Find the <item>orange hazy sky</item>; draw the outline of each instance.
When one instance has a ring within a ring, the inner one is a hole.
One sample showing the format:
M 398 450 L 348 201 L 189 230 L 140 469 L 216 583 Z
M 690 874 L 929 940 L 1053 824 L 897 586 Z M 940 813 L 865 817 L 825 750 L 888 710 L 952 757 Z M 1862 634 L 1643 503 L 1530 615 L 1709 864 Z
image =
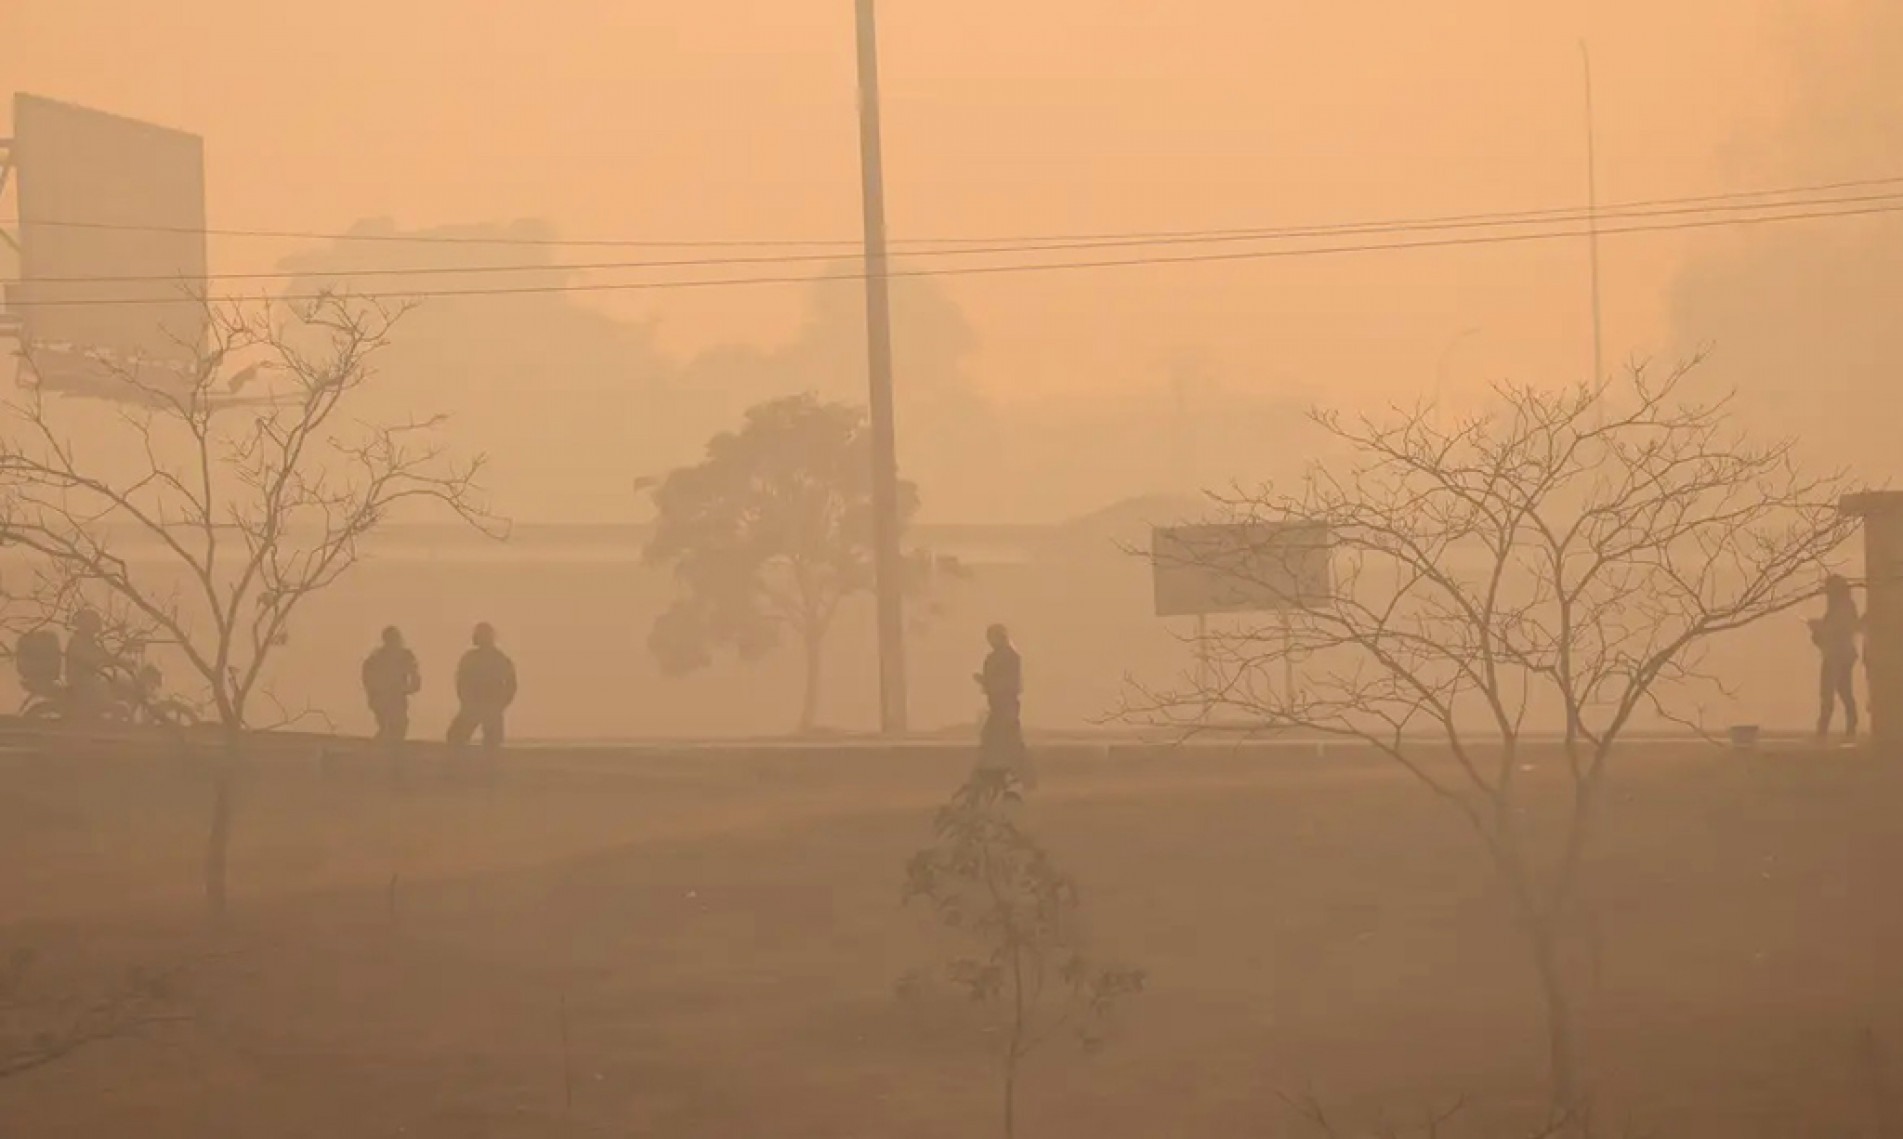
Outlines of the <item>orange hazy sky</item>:
M 1785 173 L 1733 144 L 1772 129 L 1789 98 L 1791 45 L 1833 7 L 1776 0 L 1455 0 L 1437 5 L 1216 0 L 885 0 L 881 7 L 891 225 L 896 238 L 1262 226 L 1578 205 L 1585 199 L 1580 41 L 1590 41 L 1596 73 L 1602 198 L 1613 201 L 1774 186 Z M 0 11 L 0 89 L 27 90 L 192 130 L 206 137 L 212 226 L 334 230 L 379 214 L 408 226 L 542 216 L 571 236 L 679 239 L 853 238 L 859 225 L 852 0 L 561 0 L 336 0 L 308 6 L 224 0 L 9 0 Z M 1589 365 L 1585 247 L 1571 243 L 958 279 L 949 284 L 982 339 L 972 380 L 1003 399 L 1101 395 L 1159 382 L 1164 359 L 1192 345 L 1236 388 L 1302 381 L 1360 394 L 1417 390 L 1445 364 L 1457 388 L 1501 375 L 1578 379 Z M 805 299 L 796 287 L 602 297 L 615 312 L 656 319 L 671 350 L 786 336 Z M 1656 349 L 1666 334 L 1664 292 L 1689 239 L 1667 234 L 1605 241 L 1606 340 L 1613 357 Z M 218 241 L 215 269 L 268 269 L 286 249 L 280 242 Z

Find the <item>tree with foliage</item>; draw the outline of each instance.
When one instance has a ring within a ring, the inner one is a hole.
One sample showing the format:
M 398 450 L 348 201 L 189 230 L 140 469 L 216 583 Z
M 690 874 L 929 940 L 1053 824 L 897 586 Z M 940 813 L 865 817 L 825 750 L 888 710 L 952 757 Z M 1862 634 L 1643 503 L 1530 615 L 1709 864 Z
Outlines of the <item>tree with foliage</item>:
M 1086 1050 L 1093 1051 L 1103 1044 L 1111 1014 L 1120 1002 L 1141 992 L 1147 979 L 1141 969 L 1095 967 L 1089 960 L 1080 923 L 1080 900 L 1076 884 L 1014 816 L 1023 799 L 1014 775 L 984 768 L 975 772 L 934 819 L 937 844 L 917 853 L 908 864 L 903 900 L 927 902 L 942 925 L 975 943 L 973 953 L 956 958 L 944 970 L 948 979 L 998 1019 L 1000 1050 L 1003 1135 L 1015 1137 L 1018 1093 L 1025 1062 L 1038 1048 L 1063 1032 L 1074 1032 Z
M 1293 624 L 1211 631 L 1204 676 L 1174 692 L 1133 686 L 1124 714 L 1145 722 L 1195 726 L 1224 709 L 1268 726 L 1356 742 L 1391 758 L 1456 813 L 1484 843 L 1530 949 L 1544 1001 L 1555 1118 L 1584 1118 L 1573 992 L 1563 945 L 1579 924 L 1582 871 L 1611 761 L 1634 722 L 1648 712 L 1696 728 L 1688 701 L 1723 682 L 1704 665 L 1718 639 L 1817 597 L 1829 560 L 1855 528 L 1836 507 L 1846 487 L 1841 477 L 1807 475 L 1792 458 L 1792 443 L 1755 444 L 1734 430 L 1725 401 L 1695 403 L 1685 392 L 1690 363 L 1657 380 L 1637 368 L 1628 381 L 1553 391 L 1501 384 L 1494 411 L 1453 423 L 1424 409 L 1356 420 L 1325 412 L 1314 418 L 1353 458 L 1341 469 L 1317 468 L 1291 493 L 1274 490 L 1217 499 L 1229 519 L 1252 524 L 1302 520 L 1329 527 L 1334 575 L 1333 591 Z M 1263 586 L 1283 573 L 1264 550 L 1188 552 L 1197 569 Z M 1548 749 L 1565 804 L 1556 820 L 1531 809 L 1542 717 L 1560 739 Z M 1301 661 L 1303 683 L 1294 691 L 1280 680 L 1289 661 Z
M 259 726 L 259 705 L 269 700 L 269 668 L 305 601 L 335 584 L 361 560 L 363 541 L 397 511 L 433 507 L 497 535 L 501 525 L 480 506 L 477 479 L 483 460 L 453 460 L 440 440 L 442 416 L 376 425 L 355 418 L 352 403 L 376 375 L 375 358 L 405 310 L 327 292 L 297 303 L 210 305 L 206 343 L 197 349 L 186 384 L 156 382 L 131 365 L 115 372 L 125 396 L 108 431 L 87 430 L 75 406 L 33 393 L 11 406 L 0 451 L 0 541 L 36 558 L 34 583 L 24 597 L 52 621 L 87 606 L 115 617 L 118 640 L 159 646 L 186 666 L 226 743 L 216 777 L 205 887 L 214 915 L 224 910 L 234 768 L 242 731 Z M 256 398 L 235 394 L 248 381 L 262 390 Z
M 649 565 L 671 566 L 684 592 L 654 623 L 648 644 L 666 673 L 680 675 L 711 664 L 716 650 L 726 648 L 748 662 L 769 653 L 789 631 L 803 650 L 805 685 L 798 721 L 801 732 L 815 727 L 820 700 L 823 644 L 844 601 L 874 587 L 870 434 L 863 410 L 801 394 L 750 408 L 740 429 L 714 436 L 701 463 L 669 472 L 653 490 L 659 519 L 644 555 Z M 919 496 L 911 482 L 900 483 L 901 525 L 915 514 Z

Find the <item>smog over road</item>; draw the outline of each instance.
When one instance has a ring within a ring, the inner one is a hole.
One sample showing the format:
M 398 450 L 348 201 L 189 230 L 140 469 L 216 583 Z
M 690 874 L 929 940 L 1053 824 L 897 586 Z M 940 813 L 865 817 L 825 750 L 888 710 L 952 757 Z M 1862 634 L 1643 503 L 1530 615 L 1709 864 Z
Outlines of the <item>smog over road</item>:
M 1903 1123 L 1903 502 L 1897 471 L 1903 258 L 1903 7 L 1876 0 L 1377 6 L 739 0 L 521 5 L 13 0 L 0 33 L 0 648 L 0 1136 L 661 1137 L 1567 1139 L 1894 1136 Z

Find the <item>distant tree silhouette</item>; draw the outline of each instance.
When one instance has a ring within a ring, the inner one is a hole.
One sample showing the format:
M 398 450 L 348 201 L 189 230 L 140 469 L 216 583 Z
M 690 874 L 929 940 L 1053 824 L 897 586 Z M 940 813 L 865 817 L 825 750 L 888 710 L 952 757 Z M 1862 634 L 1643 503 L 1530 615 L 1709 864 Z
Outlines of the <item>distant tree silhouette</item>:
M 1357 419 L 1319 412 L 1316 421 L 1349 450 L 1348 463 L 1319 468 L 1289 493 L 1272 488 L 1223 503 L 1235 521 L 1311 520 L 1329 525 L 1334 552 L 1333 594 L 1284 628 L 1215 629 L 1204 642 L 1210 661 L 1202 677 L 1175 691 L 1134 688 L 1124 712 L 1134 719 L 1196 727 L 1215 709 L 1240 713 L 1255 723 L 1359 743 L 1391 758 L 1460 816 L 1484 843 L 1531 950 L 1546 1009 L 1554 1117 L 1576 1119 L 1584 1111 L 1565 940 L 1582 922 L 1580 879 L 1610 761 L 1636 718 L 1647 710 L 1695 727 L 1684 706 L 1688 689 L 1718 683 L 1700 665 L 1717 638 L 1806 603 L 1821 591 L 1824 562 L 1852 536 L 1855 524 L 1836 509 L 1846 485 L 1840 477 L 1807 475 L 1792 459 L 1792 442 L 1757 444 L 1735 433 L 1724 403 L 1694 405 L 1680 394 L 1690 364 L 1657 381 L 1637 370 L 1630 382 L 1556 390 L 1500 385 L 1493 412 L 1448 422 L 1426 409 Z M 1568 803 L 1557 825 L 1542 826 L 1524 790 L 1541 715 L 1553 717 L 1560 739 L 1555 763 Z M 1203 570 L 1245 581 L 1266 572 L 1241 549 L 1187 553 Z M 1282 679 L 1289 661 L 1300 661 L 1303 679 L 1294 692 Z
M 355 418 L 355 401 L 375 374 L 373 363 L 405 309 L 324 293 L 296 304 L 215 305 L 188 383 L 155 385 L 130 364 L 117 375 L 135 397 L 104 431 L 80 418 L 84 409 L 33 394 L 10 406 L 12 423 L 0 449 L 0 541 L 37 556 L 37 575 L 30 596 L 54 617 L 95 600 L 143 643 L 164 646 L 195 675 L 213 720 L 225 730 L 226 750 L 217 772 L 205 888 L 213 914 L 224 911 L 233 774 L 243 729 L 256 727 L 271 659 L 289 638 L 292 620 L 307 598 L 332 586 L 361 559 L 361 544 L 395 509 L 438 507 L 476 526 L 499 532 L 499 524 L 478 505 L 480 461 L 453 461 L 440 443 L 440 417 L 378 425 Z M 260 393 L 240 403 L 231 391 L 233 368 Z
M 676 676 L 710 665 L 717 649 L 730 649 L 743 660 L 755 660 L 779 645 L 789 630 L 803 650 L 805 684 L 798 722 L 802 732 L 815 726 L 821 690 L 823 644 L 843 601 L 874 586 L 870 442 L 865 412 L 853 406 L 801 395 L 764 402 L 748 411 L 739 430 L 718 434 L 708 443 L 704 460 L 665 475 L 653 492 L 659 520 L 643 556 L 650 565 L 673 567 L 684 594 L 655 620 L 648 644 L 664 670 Z M 909 521 L 919 504 L 915 486 L 901 482 L 901 522 Z

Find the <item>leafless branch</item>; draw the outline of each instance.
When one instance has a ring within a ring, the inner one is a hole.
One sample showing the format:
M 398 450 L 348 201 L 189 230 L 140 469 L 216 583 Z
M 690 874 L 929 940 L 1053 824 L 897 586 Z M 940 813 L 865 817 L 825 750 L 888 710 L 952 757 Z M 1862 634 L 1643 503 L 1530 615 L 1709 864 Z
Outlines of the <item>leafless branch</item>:
M 1625 381 L 1552 391 L 1500 384 L 1494 411 L 1448 424 L 1415 408 L 1380 417 L 1318 413 L 1314 420 L 1355 459 L 1345 466 L 1317 466 L 1295 488 L 1218 497 L 1235 547 L 1188 551 L 1180 565 L 1260 593 L 1300 575 L 1280 551 L 1250 537 L 1292 522 L 1326 526 L 1332 558 L 1333 591 L 1292 625 L 1213 630 L 1204 641 L 1205 674 L 1167 689 L 1130 685 L 1120 713 L 1125 720 L 1182 728 L 1200 726 L 1218 708 L 1281 730 L 1360 742 L 1384 754 L 1459 813 L 1487 847 L 1545 964 L 1549 1006 L 1563 999 L 1551 980 L 1552 938 L 1575 901 L 1579 869 L 1608 760 L 1635 719 L 1645 714 L 1703 729 L 1694 694 L 1725 689 L 1706 661 L 1715 639 L 1800 606 L 1818 595 L 1827 563 L 1852 535 L 1856 523 L 1838 510 L 1846 479 L 1801 471 L 1789 442 L 1759 444 L 1736 433 L 1723 400 L 1700 404 L 1687 398 L 1691 362 L 1657 378 L 1637 367 Z M 1519 786 L 1533 723 L 1553 721 L 1571 788 L 1571 809 L 1547 856 L 1522 830 Z M 1299 690 L 1277 682 L 1291 660 L 1302 662 Z M 1571 1063 L 1556 1043 L 1555 1067 Z
M 349 400 L 375 375 L 375 360 L 407 309 L 329 292 L 297 305 L 208 305 L 208 335 L 184 381 L 166 385 L 128 366 L 119 377 L 144 399 L 121 406 L 113 439 L 97 442 L 63 422 L 63 408 L 35 393 L 10 407 L 16 426 L 0 449 L 0 539 L 38 558 L 32 590 L 40 619 L 64 615 L 83 604 L 113 606 L 146 643 L 160 643 L 186 663 L 215 719 L 229 727 L 248 727 L 271 661 L 305 600 L 331 586 L 361 560 L 363 540 L 394 513 L 415 508 L 440 508 L 493 537 L 507 528 L 479 504 L 483 460 L 455 461 L 438 441 L 441 418 L 373 425 L 348 416 Z M 228 364 L 275 377 L 262 399 L 239 404 L 220 388 Z

